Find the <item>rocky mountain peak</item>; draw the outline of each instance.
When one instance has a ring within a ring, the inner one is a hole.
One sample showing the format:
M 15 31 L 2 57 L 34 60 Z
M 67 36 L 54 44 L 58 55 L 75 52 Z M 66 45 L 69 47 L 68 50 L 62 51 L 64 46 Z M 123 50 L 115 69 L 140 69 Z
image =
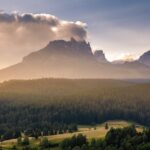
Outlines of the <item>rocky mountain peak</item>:
M 60 40 L 50 41 L 48 45 L 44 48 L 38 51 L 32 53 L 25 57 L 24 57 L 23 61 L 33 60 L 35 59 L 39 60 L 41 57 L 46 56 L 45 58 L 53 56 L 59 56 L 61 55 L 73 57 L 78 57 L 82 56 L 87 57 L 93 57 L 92 48 L 91 50 L 90 44 L 85 41 L 77 41 L 73 38 L 72 37 L 70 41 Z
M 94 56 L 98 62 L 103 63 L 107 63 L 108 62 L 103 51 L 101 50 L 97 50 L 94 52 Z

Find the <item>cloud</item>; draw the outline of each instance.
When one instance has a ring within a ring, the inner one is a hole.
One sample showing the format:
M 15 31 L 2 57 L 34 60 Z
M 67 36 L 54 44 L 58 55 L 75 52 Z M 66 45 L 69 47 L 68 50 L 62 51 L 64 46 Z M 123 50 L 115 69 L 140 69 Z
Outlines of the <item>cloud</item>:
M 121 57 L 120 55 L 120 59 L 124 61 L 130 61 L 128 62 L 133 61 L 137 59 L 137 56 L 134 54 L 128 53 L 124 54 L 123 53 Z
M 68 40 L 72 37 L 73 37 L 77 40 L 86 40 L 87 37 L 86 24 L 79 21 L 75 22 L 68 21 L 62 20 L 52 15 L 48 14 L 37 14 L 27 13 L 21 14 L 16 12 L 9 14 L 2 11 L 0 11 L 0 51 L 1 55 L 0 58 L 1 62 L 0 67 L 6 66 L 16 62 L 20 61 L 23 56 L 26 55 L 32 51 L 37 50 L 40 48 L 44 47 L 48 42 L 53 40 L 60 39 Z

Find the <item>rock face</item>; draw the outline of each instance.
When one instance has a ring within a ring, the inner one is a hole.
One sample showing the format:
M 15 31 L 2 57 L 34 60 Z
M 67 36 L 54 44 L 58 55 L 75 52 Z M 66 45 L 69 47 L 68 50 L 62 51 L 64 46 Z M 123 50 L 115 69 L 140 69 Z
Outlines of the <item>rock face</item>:
M 116 65 L 109 63 L 106 59 L 103 51 L 97 51 L 93 54 L 91 49 L 90 44 L 84 41 L 77 41 L 72 39 L 69 41 L 59 40 L 50 42 L 46 47 L 38 51 L 34 52 L 23 58 L 23 61 L 17 64 L 4 69 L 0 70 L 0 81 L 8 80 L 13 79 L 24 79 L 47 78 L 51 77 L 58 78 L 112 78 L 119 79 L 124 78 L 122 79 L 129 78 L 150 78 L 150 67 L 147 66 L 139 62 L 135 63 L 132 63 Z
M 108 63 L 108 62 L 103 51 L 101 50 L 97 50 L 94 52 L 94 56 L 98 62 L 103 63 Z
M 49 42 L 49 44 L 44 48 L 38 51 L 32 53 L 24 57 L 22 62 L 4 69 L 0 70 L 0 80 L 18 79 L 22 79 L 43 78 L 48 77 L 63 78 L 97 78 L 99 77 L 104 73 L 100 74 L 100 70 L 98 69 L 100 65 L 97 64 L 97 62 L 94 57 L 91 49 L 90 44 L 84 41 L 77 41 L 72 38 L 70 41 L 58 40 Z
M 150 50 L 146 52 L 139 58 L 139 62 L 148 66 L 150 66 Z
M 50 42 L 45 48 L 36 52 L 34 52 L 23 58 L 23 62 L 38 61 L 45 61 L 50 59 L 62 57 L 76 58 L 83 57 L 88 58 L 92 58 L 93 56 L 91 48 L 89 43 L 87 43 L 84 41 L 76 41 L 76 40 L 72 38 L 71 41 L 58 40 Z

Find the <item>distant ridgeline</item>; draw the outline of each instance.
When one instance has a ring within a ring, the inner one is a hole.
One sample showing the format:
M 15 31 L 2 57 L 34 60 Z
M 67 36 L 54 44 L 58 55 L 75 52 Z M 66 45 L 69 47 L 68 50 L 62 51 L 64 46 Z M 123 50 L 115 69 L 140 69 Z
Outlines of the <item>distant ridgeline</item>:
M 113 80 L 87 79 L 77 79 L 73 80 L 65 79 L 40 79 L 38 80 L 17 80 L 5 82 L 0 85 L 0 134 L 3 140 L 17 137 L 23 132 L 27 134 L 32 136 L 36 136 L 35 133 L 39 135 L 48 135 L 67 132 L 72 132 L 77 130 L 77 124 L 94 124 L 101 123 L 108 120 L 118 119 L 125 120 L 133 121 L 141 124 L 149 126 L 150 124 L 150 84 L 143 84 L 131 83 L 127 81 Z
M 150 53 L 149 51 L 145 53 L 141 56 L 139 60 L 133 61 L 131 62 L 113 63 L 108 62 L 102 50 L 96 50 L 93 55 L 90 44 L 85 41 L 76 41 L 73 37 L 70 41 L 58 40 L 49 42 L 49 44 L 44 48 L 38 51 L 34 52 L 23 58 L 23 61 L 17 64 L 4 69 L 0 70 L 0 79 L 1 81 L 13 79 L 31 79 L 48 77 L 63 78 L 103 78 L 124 79 L 128 78 L 133 79 L 143 78 L 145 79 L 150 78 Z

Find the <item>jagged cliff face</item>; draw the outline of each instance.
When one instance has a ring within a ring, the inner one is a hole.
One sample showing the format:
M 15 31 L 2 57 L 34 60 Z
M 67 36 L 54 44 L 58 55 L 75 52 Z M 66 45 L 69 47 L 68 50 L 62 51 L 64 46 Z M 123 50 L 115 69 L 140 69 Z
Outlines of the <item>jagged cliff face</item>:
M 93 56 L 91 48 L 89 44 L 84 41 L 77 41 L 73 39 L 71 39 L 71 41 L 58 40 L 50 42 L 45 48 L 39 51 L 35 52 L 34 52 L 23 58 L 23 62 L 26 63 L 33 62 L 37 62 L 41 61 L 42 62 L 47 60 L 48 61 L 53 61 L 53 59 L 62 59 L 69 58 L 67 59 L 87 58 L 91 59 Z
M 52 77 L 56 77 L 61 78 L 59 77 L 66 78 L 81 78 L 88 77 L 92 76 L 94 70 L 95 73 L 96 67 L 97 69 L 96 61 L 93 56 L 93 54 L 90 45 L 84 41 L 77 41 L 73 39 L 70 41 L 59 40 L 51 42 L 43 49 L 39 51 L 32 53 L 24 58 L 22 63 L 26 66 L 30 66 L 31 70 L 33 67 L 35 72 L 37 72 L 35 76 Z M 91 73 L 90 70 L 93 70 Z
M 140 61 L 141 63 L 146 65 L 149 66 L 150 66 L 150 50 L 148 51 L 142 55 L 139 59 L 139 63 Z
M 0 81 L 12 79 L 24 79 L 43 78 L 47 77 L 64 78 L 113 78 L 117 79 L 124 78 L 150 78 L 150 68 L 140 63 L 119 65 L 114 65 L 108 62 L 105 57 L 104 53 L 101 51 L 97 51 L 93 54 L 91 49 L 90 44 L 84 41 L 77 41 L 71 38 L 71 41 L 58 40 L 50 42 L 46 47 L 38 51 L 34 52 L 23 58 L 23 61 L 20 63 L 1 70 L 0 71 Z
M 26 79 L 50 77 L 63 78 L 97 78 L 101 76 L 102 77 L 100 73 L 99 66 L 101 64 L 98 64 L 94 57 L 91 49 L 90 44 L 84 41 L 77 41 L 73 39 L 70 41 L 59 40 L 50 42 L 46 47 L 38 51 L 34 52 L 23 58 L 23 61 L 19 64 L 10 67 L 2 70 L 0 72 L 0 77 L 2 80 L 5 79 Z

